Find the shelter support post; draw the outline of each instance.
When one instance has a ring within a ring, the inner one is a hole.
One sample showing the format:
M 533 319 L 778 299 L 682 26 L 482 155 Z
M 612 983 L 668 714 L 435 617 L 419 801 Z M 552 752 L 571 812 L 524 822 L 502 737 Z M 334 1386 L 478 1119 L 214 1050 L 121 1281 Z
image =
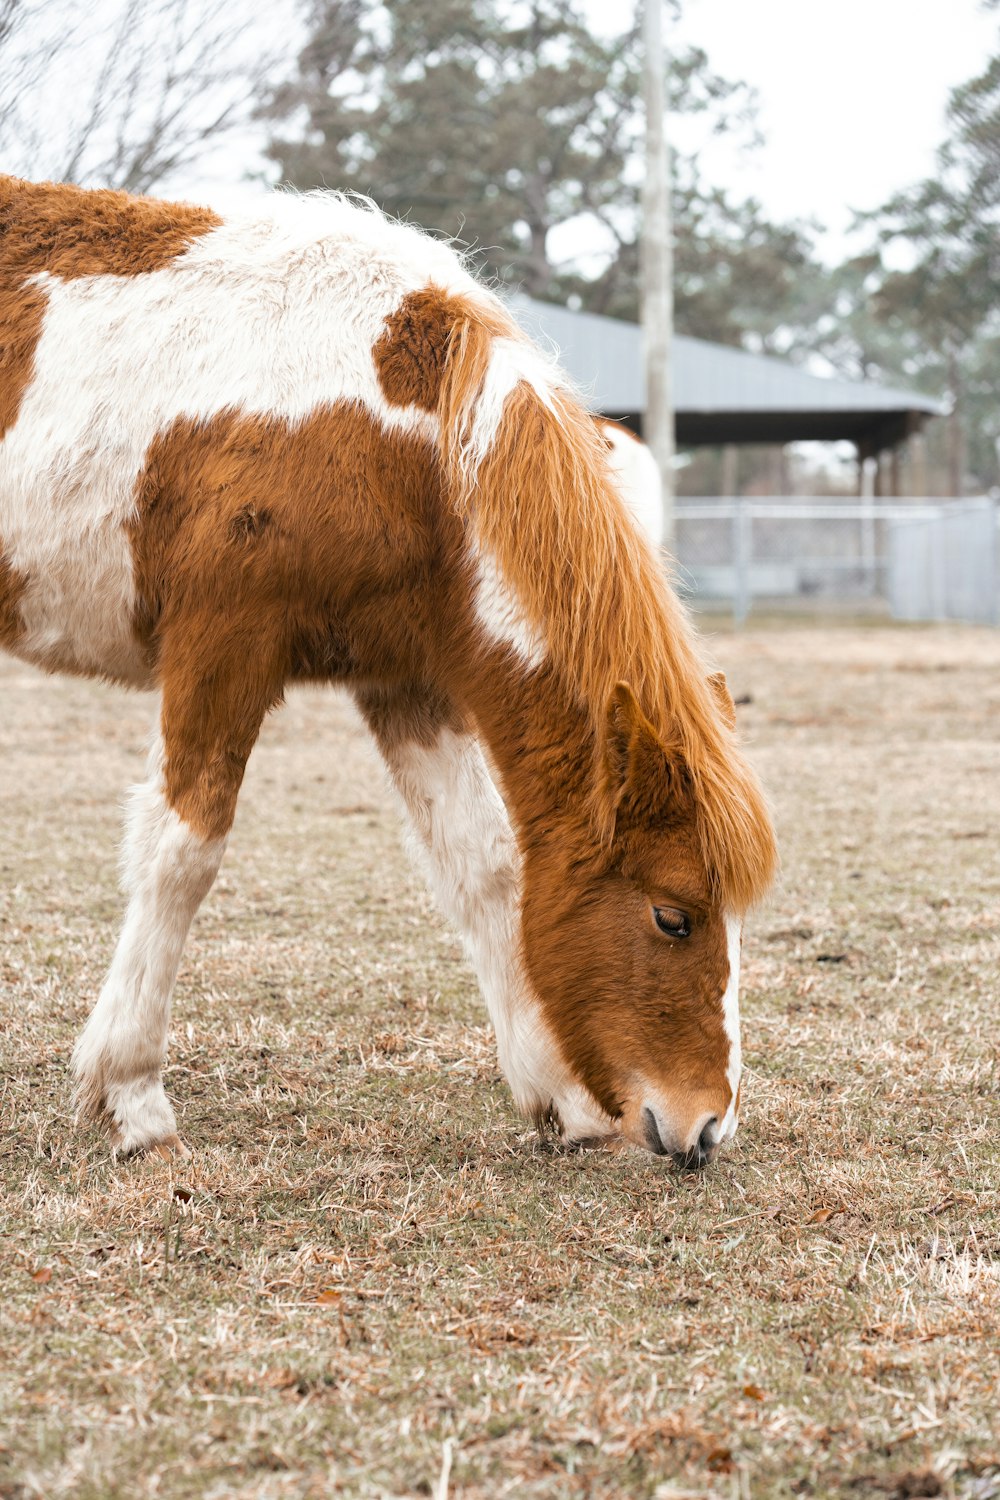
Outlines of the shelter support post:
M 738 493 L 738 459 L 739 451 L 736 444 L 730 443 L 723 446 L 722 453 L 722 469 L 720 493 L 723 497 L 730 498 L 735 497 Z
M 771 493 L 776 497 L 789 495 L 791 488 L 789 478 L 788 455 L 784 445 L 779 444 L 774 446 L 771 453 L 770 466 L 771 475 L 770 482 Z
M 876 530 L 874 513 L 876 490 L 878 486 L 880 466 L 878 455 L 872 453 L 868 445 L 858 445 L 859 468 L 859 497 L 862 503 L 859 537 L 860 565 L 864 587 L 867 592 L 875 594 L 877 586 Z
M 909 491 L 912 497 L 925 498 L 929 497 L 929 487 L 926 439 L 922 431 L 913 431 L 909 440 Z
M 871 491 L 873 498 L 878 499 L 884 498 L 886 493 L 886 460 L 884 451 L 879 451 L 874 455 L 873 480 Z

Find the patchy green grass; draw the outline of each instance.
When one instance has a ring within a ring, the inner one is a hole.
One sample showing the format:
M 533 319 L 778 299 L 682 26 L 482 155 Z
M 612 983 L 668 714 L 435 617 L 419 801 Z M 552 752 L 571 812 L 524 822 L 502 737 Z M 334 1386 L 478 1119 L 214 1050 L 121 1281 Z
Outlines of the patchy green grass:
M 955 629 L 854 631 L 774 627 L 716 639 L 756 758 L 774 795 L 784 853 L 783 884 L 746 934 L 744 1011 L 748 1060 L 743 1129 L 733 1150 L 703 1177 L 681 1175 L 640 1153 L 563 1154 L 515 1118 L 470 974 L 400 853 L 394 809 L 352 710 L 336 694 L 298 693 L 268 727 L 253 761 L 223 873 L 194 928 L 178 988 L 168 1082 L 195 1155 L 191 1164 L 115 1163 L 100 1139 L 73 1130 L 66 1059 L 111 954 L 119 911 L 114 854 L 121 790 L 140 776 L 151 702 L 0 664 L 0 1156 L 0 1497 L 28 1497 L 522 1496 L 526 1497 L 1000 1496 L 1000 1208 L 997 997 L 1000 972 L 1000 635 Z

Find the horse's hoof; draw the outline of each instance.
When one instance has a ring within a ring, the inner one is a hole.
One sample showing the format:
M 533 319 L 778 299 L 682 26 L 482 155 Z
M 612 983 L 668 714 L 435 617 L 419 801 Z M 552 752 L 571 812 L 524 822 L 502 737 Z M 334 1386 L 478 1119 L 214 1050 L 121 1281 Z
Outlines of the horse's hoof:
M 172 1134 L 149 1146 L 146 1151 L 147 1155 L 156 1156 L 167 1162 L 175 1162 L 192 1159 L 192 1153 L 190 1149 L 178 1134 Z

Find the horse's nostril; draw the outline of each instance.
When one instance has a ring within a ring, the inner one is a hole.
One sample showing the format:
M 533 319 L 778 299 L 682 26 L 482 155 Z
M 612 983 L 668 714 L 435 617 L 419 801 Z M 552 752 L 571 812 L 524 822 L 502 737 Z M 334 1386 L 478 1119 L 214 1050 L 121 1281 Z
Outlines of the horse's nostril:
M 705 1118 L 697 1137 L 688 1134 L 689 1146 L 679 1148 L 671 1128 L 653 1108 L 647 1106 L 642 1109 L 642 1143 L 652 1152 L 658 1155 L 670 1155 L 677 1164 L 687 1168 L 697 1168 L 712 1160 L 717 1152 L 720 1140 L 718 1115 Z M 689 1129 L 693 1130 L 698 1127 L 694 1122 Z

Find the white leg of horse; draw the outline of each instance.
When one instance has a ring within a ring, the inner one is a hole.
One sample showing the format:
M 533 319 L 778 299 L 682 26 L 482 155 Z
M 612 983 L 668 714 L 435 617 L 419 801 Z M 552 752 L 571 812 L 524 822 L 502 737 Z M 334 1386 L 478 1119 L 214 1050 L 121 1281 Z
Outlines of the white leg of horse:
M 573 1082 L 546 1023 L 524 967 L 520 939 L 520 862 L 515 835 L 477 736 L 462 726 L 411 701 L 393 706 L 392 701 L 374 699 L 361 704 L 407 812 L 410 851 L 423 870 L 443 912 L 459 932 L 477 977 L 495 1030 L 500 1063 L 519 1108 L 527 1115 L 543 1116 L 554 1094 L 579 1100 L 578 1117 L 562 1119 L 567 1135 L 582 1136 L 597 1132 L 593 1109 Z
M 174 1115 L 161 1080 L 173 988 L 190 922 L 215 878 L 232 822 L 245 766 L 265 714 L 281 694 L 283 637 L 279 623 L 260 618 L 252 640 L 214 606 L 161 620 L 160 653 L 162 757 L 152 757 L 147 782 L 133 794 L 125 849 L 126 887 L 130 895 L 125 921 L 108 977 L 73 1056 L 81 1114 L 108 1121 L 115 1146 L 125 1151 L 159 1148 L 166 1154 L 179 1146 Z
M 166 1152 L 180 1148 L 175 1115 L 164 1091 L 161 1074 L 166 1047 L 172 993 L 189 924 L 216 876 L 226 839 L 201 839 L 167 804 L 162 781 L 162 755 L 158 749 L 151 758 L 148 779 L 131 793 L 123 855 L 123 884 L 130 898 L 123 927 L 106 981 L 72 1056 L 79 1110 L 84 1117 L 107 1120 L 114 1144 L 125 1153 L 157 1147 Z

